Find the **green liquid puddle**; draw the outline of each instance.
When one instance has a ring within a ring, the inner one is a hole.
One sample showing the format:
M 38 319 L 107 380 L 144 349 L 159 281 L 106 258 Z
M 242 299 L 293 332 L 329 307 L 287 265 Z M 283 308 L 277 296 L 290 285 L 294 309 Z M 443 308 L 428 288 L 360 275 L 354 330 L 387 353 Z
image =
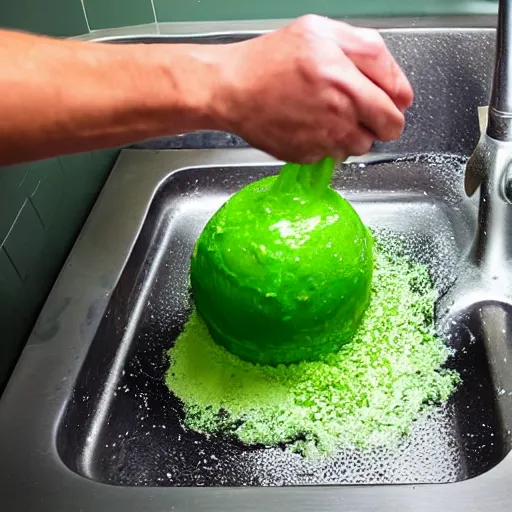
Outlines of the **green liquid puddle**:
M 442 367 L 452 352 L 434 332 L 433 311 L 436 294 L 426 267 L 403 256 L 399 246 L 391 240 L 376 237 L 371 303 L 353 340 L 339 350 L 320 361 L 273 367 L 254 364 L 241 360 L 213 342 L 203 321 L 194 311 L 184 330 L 168 353 L 171 362 L 166 377 L 167 387 L 184 403 L 185 425 L 192 430 L 206 434 L 224 433 L 250 445 L 261 444 L 269 446 L 286 443 L 291 450 L 306 456 L 331 455 L 339 449 L 350 447 L 363 449 L 394 444 L 409 432 L 415 421 L 435 406 L 446 401 L 460 381 L 458 373 Z

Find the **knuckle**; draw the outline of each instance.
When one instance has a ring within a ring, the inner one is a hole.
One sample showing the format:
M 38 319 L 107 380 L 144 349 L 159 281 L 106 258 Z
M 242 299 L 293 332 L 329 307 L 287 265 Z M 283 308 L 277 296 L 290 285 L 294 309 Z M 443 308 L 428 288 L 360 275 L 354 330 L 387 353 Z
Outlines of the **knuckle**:
M 332 94 L 327 99 L 326 104 L 328 111 L 337 116 L 342 116 L 346 119 L 347 118 L 355 118 L 353 101 L 345 94 Z
M 316 53 L 310 48 L 306 48 L 296 57 L 297 61 L 297 66 L 302 76 L 306 78 L 310 81 L 315 81 L 319 79 L 323 76 L 324 72 L 323 67 L 321 61 Z
M 369 137 L 367 138 L 361 139 L 361 144 L 359 148 L 360 154 L 355 156 L 359 156 L 367 153 L 372 149 L 374 141 L 370 138 Z
M 364 141 L 359 141 L 356 143 L 352 144 L 348 152 L 354 156 L 361 156 L 367 153 L 371 150 L 373 144 L 372 142 Z
M 358 117 L 352 105 L 348 99 L 344 98 L 341 103 L 343 110 L 336 116 L 332 118 L 329 131 L 330 140 L 336 145 L 347 142 L 347 139 L 350 138 L 350 134 L 358 128 Z
M 400 112 L 396 112 L 395 115 L 390 116 L 383 125 L 380 138 L 384 141 L 389 141 L 397 139 L 401 135 L 404 128 L 405 122 L 405 118 Z
M 362 38 L 365 48 L 366 52 L 371 55 L 376 56 L 380 55 L 386 48 L 385 42 L 382 36 L 378 30 L 364 28 L 366 29 L 361 29 L 360 34 Z
M 346 160 L 349 156 L 348 152 L 342 148 L 334 148 L 331 153 L 330 156 L 342 162 Z
M 356 156 L 360 156 L 365 154 L 370 151 L 373 145 L 374 140 L 371 136 L 363 132 L 359 129 L 348 132 L 347 134 L 343 139 L 340 144 L 349 154 Z
M 316 141 L 303 144 L 299 144 L 293 148 L 293 159 L 299 161 L 299 163 L 315 163 L 328 153 L 328 152 L 324 147 L 323 143 Z
M 344 122 L 346 123 L 342 123 L 333 130 L 330 135 L 330 139 L 333 146 L 346 146 L 349 141 L 351 128 L 348 123 Z
M 320 16 L 313 14 L 306 14 L 296 19 L 295 25 L 300 29 L 307 31 L 311 31 L 316 30 L 317 26 L 322 22 L 323 18 Z

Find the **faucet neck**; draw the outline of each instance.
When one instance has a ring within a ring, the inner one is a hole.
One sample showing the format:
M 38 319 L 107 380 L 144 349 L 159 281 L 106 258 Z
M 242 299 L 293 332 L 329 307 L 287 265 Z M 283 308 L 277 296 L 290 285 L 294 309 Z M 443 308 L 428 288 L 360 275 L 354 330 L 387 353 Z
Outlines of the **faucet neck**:
M 495 67 L 491 97 L 488 119 L 487 134 L 493 139 L 501 141 L 512 141 L 512 0 L 499 0 L 498 22 L 496 38 L 496 50 Z

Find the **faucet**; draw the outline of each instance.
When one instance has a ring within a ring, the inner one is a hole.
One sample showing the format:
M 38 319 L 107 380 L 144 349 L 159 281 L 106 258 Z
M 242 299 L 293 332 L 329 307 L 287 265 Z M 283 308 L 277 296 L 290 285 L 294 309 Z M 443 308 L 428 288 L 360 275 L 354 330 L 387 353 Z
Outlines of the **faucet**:
M 471 196 L 480 187 L 478 223 L 473 243 L 469 253 L 469 259 L 472 264 L 478 267 L 483 277 L 501 281 L 499 285 L 509 289 L 507 295 L 512 296 L 512 283 L 503 283 L 502 278 L 512 272 L 500 272 L 507 267 L 512 271 L 512 0 L 499 0 L 498 21 L 496 37 L 496 49 L 495 66 L 490 103 L 487 112 L 487 121 L 476 148 L 467 163 L 465 174 L 465 188 L 467 195 Z
M 480 139 L 466 166 L 464 180 L 464 185 L 467 196 L 471 197 L 479 190 L 477 223 L 474 236 L 466 255 L 460 263 L 455 282 L 442 295 L 437 302 L 436 309 L 441 318 L 447 320 L 463 312 L 472 304 L 484 301 L 500 301 L 512 302 L 512 0 L 499 0 L 495 65 L 490 101 L 488 109 L 479 109 L 480 119 Z

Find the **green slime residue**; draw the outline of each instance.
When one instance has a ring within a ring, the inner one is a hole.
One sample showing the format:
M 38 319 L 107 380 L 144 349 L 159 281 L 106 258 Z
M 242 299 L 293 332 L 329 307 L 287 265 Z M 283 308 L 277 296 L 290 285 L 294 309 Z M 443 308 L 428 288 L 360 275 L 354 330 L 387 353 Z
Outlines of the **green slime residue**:
M 451 353 L 441 339 L 436 336 L 433 325 L 433 309 L 435 293 L 426 268 L 401 255 L 394 243 L 382 241 L 374 248 L 374 273 L 370 305 L 354 338 L 336 353 L 328 355 L 321 361 L 275 366 L 256 365 L 240 359 L 213 342 L 204 323 L 194 311 L 184 330 L 168 353 L 171 363 L 166 378 L 167 387 L 184 403 L 186 427 L 205 434 L 222 433 L 232 436 L 248 444 L 276 445 L 284 442 L 289 443 L 289 448 L 305 455 L 330 454 L 342 447 L 366 448 L 393 443 L 409 431 L 414 421 L 435 405 L 447 400 L 460 379 L 456 372 L 441 368 Z
M 328 185 L 335 168 L 333 160 L 328 158 L 314 165 L 286 164 L 278 175 L 265 178 L 249 185 L 230 198 L 209 221 L 196 244 L 191 264 L 191 284 L 196 307 L 215 341 L 243 359 L 264 364 L 296 363 L 305 360 L 318 360 L 325 354 L 338 350 L 341 345 L 351 339 L 358 327 L 369 301 L 372 272 L 372 240 L 370 234 L 351 205 Z

